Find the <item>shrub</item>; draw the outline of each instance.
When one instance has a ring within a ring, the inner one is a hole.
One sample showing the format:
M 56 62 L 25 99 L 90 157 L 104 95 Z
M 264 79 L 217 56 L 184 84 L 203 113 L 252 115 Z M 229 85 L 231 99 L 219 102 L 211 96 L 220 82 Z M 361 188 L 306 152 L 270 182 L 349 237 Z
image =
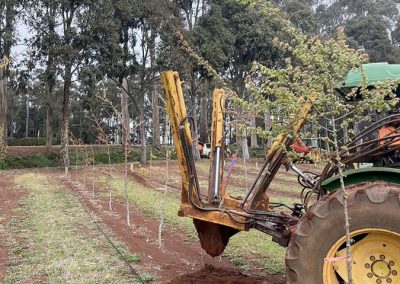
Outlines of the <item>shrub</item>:
M 35 138 L 29 137 L 27 138 L 10 138 L 7 140 L 8 146 L 42 146 L 46 145 L 46 139 L 44 138 Z

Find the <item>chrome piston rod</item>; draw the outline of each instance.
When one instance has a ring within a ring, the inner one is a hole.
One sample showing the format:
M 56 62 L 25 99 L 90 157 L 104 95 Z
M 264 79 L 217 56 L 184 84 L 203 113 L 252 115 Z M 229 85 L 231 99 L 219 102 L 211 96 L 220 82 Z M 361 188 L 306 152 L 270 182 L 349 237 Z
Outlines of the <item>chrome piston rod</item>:
M 220 196 L 220 169 L 221 151 L 221 147 L 217 147 L 215 148 L 214 159 L 214 166 L 213 164 L 214 169 L 213 174 L 213 178 L 212 176 L 213 182 L 212 197 L 211 199 L 212 203 L 216 204 L 219 202 Z

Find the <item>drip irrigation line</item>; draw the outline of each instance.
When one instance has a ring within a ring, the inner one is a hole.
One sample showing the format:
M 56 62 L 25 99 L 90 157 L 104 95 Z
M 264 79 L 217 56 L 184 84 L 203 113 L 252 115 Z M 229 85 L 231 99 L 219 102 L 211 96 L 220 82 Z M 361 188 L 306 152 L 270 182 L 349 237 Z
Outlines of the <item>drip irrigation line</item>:
M 108 242 L 115 250 L 126 264 L 131 272 L 133 276 L 134 276 L 138 279 L 141 284 L 145 284 L 145 281 L 141 278 L 139 274 L 128 261 L 124 255 L 118 248 L 111 239 L 101 227 L 98 222 L 93 216 L 90 212 L 89 210 L 84 204 L 80 198 L 78 192 L 76 191 L 71 179 L 67 177 L 67 180 L 69 183 L 75 195 L 79 202 L 93 222 L 94 222 L 98 229 L 103 235 Z

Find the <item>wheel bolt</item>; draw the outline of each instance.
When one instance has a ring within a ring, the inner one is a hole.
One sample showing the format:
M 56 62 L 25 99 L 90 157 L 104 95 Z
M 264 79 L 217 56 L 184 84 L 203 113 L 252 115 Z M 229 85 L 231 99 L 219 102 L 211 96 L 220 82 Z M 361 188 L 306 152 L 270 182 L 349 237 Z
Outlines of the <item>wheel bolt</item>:
M 396 270 L 393 270 L 392 273 L 393 276 L 396 276 L 398 274 Z
M 392 266 L 394 266 L 394 261 L 389 261 L 389 265 Z
M 392 283 L 392 279 L 391 278 L 387 278 L 386 281 L 388 283 Z
M 365 266 L 365 268 L 369 269 L 370 268 L 370 264 L 368 263 L 366 263 Z
M 371 273 L 369 273 L 367 274 L 368 278 L 372 278 L 373 276 L 373 274 Z
M 382 282 L 382 280 L 381 279 L 377 279 L 376 282 L 377 284 L 381 284 Z
M 380 259 L 383 260 L 385 259 L 385 256 L 384 255 L 380 255 Z
M 373 261 L 375 261 L 375 257 L 374 256 L 370 256 L 370 260 Z

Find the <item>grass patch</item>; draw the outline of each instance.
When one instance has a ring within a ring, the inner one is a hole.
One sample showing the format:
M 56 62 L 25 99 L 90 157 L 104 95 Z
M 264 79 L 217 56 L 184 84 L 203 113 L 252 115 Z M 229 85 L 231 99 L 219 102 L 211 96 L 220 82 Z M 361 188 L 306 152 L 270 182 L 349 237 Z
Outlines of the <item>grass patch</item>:
M 231 258 L 234 264 L 246 270 L 250 270 L 254 264 L 265 268 L 263 272 L 266 274 L 284 274 L 285 272 L 284 257 L 286 249 L 273 242 L 271 237 L 261 232 L 254 230 L 237 234 L 230 238 L 229 244 L 222 255 Z
M 13 169 L 32 168 L 55 167 L 60 165 L 60 161 L 59 154 L 55 153 L 44 153 L 42 154 L 33 155 L 27 156 L 8 156 L 0 160 L 0 169 L 4 170 L 7 169 Z
M 128 181 L 128 195 L 131 205 L 142 212 L 156 217 L 161 215 L 161 201 L 163 198 L 163 192 L 153 190 L 133 181 Z M 188 232 L 191 237 L 197 237 L 196 231 L 190 218 L 182 218 L 177 215 L 180 203 L 179 199 L 176 192 L 168 192 L 165 202 L 164 215 L 164 220 L 165 224 L 184 229 Z M 125 197 L 124 184 L 124 180 L 119 176 L 113 176 L 111 183 L 112 183 L 112 188 L 115 189 L 119 197 L 123 198 Z M 102 177 L 102 182 L 106 182 L 106 178 Z
M 300 195 L 302 189 L 297 183 L 292 185 L 288 185 L 287 183 L 283 183 L 276 180 L 273 180 L 270 186 L 270 188 L 282 191 L 294 193 L 298 193 Z
M 120 245 L 119 249 L 121 252 L 123 256 L 124 257 L 120 257 L 122 261 L 123 260 L 125 259 L 125 260 L 130 263 L 136 263 L 140 261 L 140 256 L 136 254 L 131 253 L 127 251 L 122 247 Z
M 97 229 L 95 225 L 86 214 L 71 192 L 65 189 L 54 180 L 39 174 L 22 174 L 15 177 L 15 183 L 29 192 L 28 196 L 20 201 L 20 210 L 24 218 L 19 222 L 9 223 L 10 238 L 9 242 L 15 247 L 11 257 L 12 264 L 9 269 L 5 281 L 7 283 L 30 283 L 35 282 L 58 283 L 132 283 L 133 279 L 122 260 L 117 255 Z
M 300 203 L 300 199 L 299 198 L 295 198 L 280 196 L 279 196 L 274 195 L 270 196 L 270 202 L 279 203 L 281 203 L 286 204 L 290 206 L 294 204 L 295 203 Z
M 289 174 L 285 172 L 278 172 L 275 177 L 276 179 L 283 180 L 289 182 L 293 182 L 297 184 L 298 183 L 297 179 L 297 175 L 291 173 Z
M 272 242 L 270 237 L 260 232 L 254 230 L 249 232 L 242 232 L 232 237 L 223 255 L 231 259 L 233 263 L 243 268 L 249 268 L 253 264 L 263 267 L 266 274 L 284 274 L 284 257 L 285 249 Z M 131 203 L 135 208 L 150 215 L 157 218 L 160 214 L 160 205 L 163 198 L 163 192 L 154 190 L 146 187 L 133 181 L 128 181 L 128 196 Z M 166 198 L 164 214 L 164 222 L 174 228 L 178 228 L 184 230 L 188 236 L 197 239 L 197 233 L 190 218 L 182 218 L 177 215 L 180 201 L 175 192 L 169 192 Z M 112 187 L 117 193 L 120 198 L 124 198 L 125 194 L 124 189 L 124 182 L 121 176 L 114 176 L 112 180 Z

